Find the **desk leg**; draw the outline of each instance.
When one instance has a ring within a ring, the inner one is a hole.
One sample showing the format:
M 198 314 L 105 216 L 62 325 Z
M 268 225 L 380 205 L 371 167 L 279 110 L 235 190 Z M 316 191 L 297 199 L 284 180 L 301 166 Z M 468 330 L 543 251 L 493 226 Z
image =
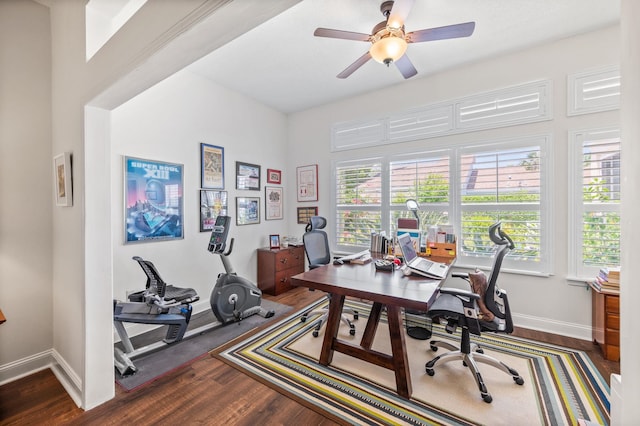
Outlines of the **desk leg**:
M 397 306 L 387 305 L 387 311 L 388 321 L 392 351 L 397 390 L 398 394 L 403 397 L 409 399 L 412 393 L 412 389 L 408 359 L 406 351 L 404 331 L 402 325 L 402 312 L 401 308 Z
M 336 294 L 332 294 L 330 300 L 327 322 L 325 328 L 322 348 L 319 361 L 320 365 L 328 365 L 332 362 L 333 354 L 333 345 L 334 341 L 337 337 L 341 319 L 345 298 L 345 296 L 341 296 Z
M 371 349 L 373 342 L 377 329 L 379 322 L 383 305 L 377 302 L 374 302 L 361 340 L 361 347 L 368 349 Z

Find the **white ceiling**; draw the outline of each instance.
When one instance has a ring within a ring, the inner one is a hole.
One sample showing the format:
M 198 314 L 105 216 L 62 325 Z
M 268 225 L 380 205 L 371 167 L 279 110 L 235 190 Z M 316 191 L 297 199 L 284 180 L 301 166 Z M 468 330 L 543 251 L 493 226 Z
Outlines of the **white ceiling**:
M 394 65 L 388 67 L 371 60 L 346 79 L 339 79 L 335 76 L 367 51 L 371 44 L 364 42 L 314 37 L 313 33 L 317 26 L 370 34 L 373 26 L 384 19 L 378 8 L 383 0 L 304 0 L 283 13 L 248 32 L 193 64 L 188 69 L 285 113 L 296 112 L 340 99 L 406 82 Z M 619 20 L 620 6 L 618 0 L 417 0 L 404 24 L 407 32 L 423 29 L 471 21 L 477 22 L 472 37 L 411 44 L 406 52 L 419 73 L 409 80 L 421 78 L 456 66 L 616 24 Z

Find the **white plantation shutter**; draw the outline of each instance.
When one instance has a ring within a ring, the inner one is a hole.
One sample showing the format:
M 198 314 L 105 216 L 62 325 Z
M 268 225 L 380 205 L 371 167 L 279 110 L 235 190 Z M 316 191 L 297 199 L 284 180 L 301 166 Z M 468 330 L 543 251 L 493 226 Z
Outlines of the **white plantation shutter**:
M 568 115 L 576 115 L 610 110 L 619 108 L 620 104 L 620 71 L 618 67 L 607 67 L 607 68 L 595 70 L 574 74 L 568 76 Z
M 381 159 L 352 162 L 340 162 L 335 167 L 336 235 L 336 244 L 339 248 L 370 247 L 370 237 L 372 232 L 378 232 L 381 228 L 381 200 L 382 196 L 381 183 Z
M 525 141 L 516 141 L 498 144 L 492 146 L 461 150 L 459 176 L 460 206 L 460 223 L 461 231 L 459 236 L 458 255 L 460 261 L 485 266 L 490 264 L 493 253 L 493 244 L 488 237 L 488 228 L 492 224 L 501 220 L 503 229 L 514 240 L 516 248 L 508 256 L 505 264 L 518 269 L 544 273 L 548 272 L 548 260 L 544 246 L 549 243 L 544 240 L 545 217 L 542 213 L 542 207 L 548 197 L 545 193 L 546 187 L 544 177 L 546 167 L 545 160 L 546 141 L 542 138 L 535 144 Z
M 573 178 L 571 207 L 574 225 L 572 240 L 577 241 L 574 252 L 570 252 L 571 263 L 575 266 L 573 273 L 580 277 L 594 277 L 602 266 L 619 266 L 620 260 L 620 135 L 619 129 L 601 129 L 573 133 L 571 138 L 573 143 L 572 162 Z
M 550 80 L 542 80 L 511 87 L 504 88 L 467 97 L 419 107 L 410 110 L 398 112 L 386 118 L 376 118 L 343 122 L 334 124 L 331 129 L 331 151 L 339 151 L 418 140 L 490 128 L 497 128 L 552 119 L 552 85 Z
M 510 88 L 471 97 L 462 100 L 456 104 L 456 128 L 472 130 L 499 127 L 527 122 L 532 122 L 549 119 L 551 107 L 550 98 L 550 81 L 544 81 Z

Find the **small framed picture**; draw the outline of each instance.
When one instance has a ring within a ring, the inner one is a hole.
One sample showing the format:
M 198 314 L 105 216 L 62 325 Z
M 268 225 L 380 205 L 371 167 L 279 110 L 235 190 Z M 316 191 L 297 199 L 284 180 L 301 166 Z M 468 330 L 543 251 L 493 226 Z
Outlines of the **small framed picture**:
M 216 220 L 219 215 L 226 216 L 228 207 L 228 195 L 226 191 L 200 190 L 200 232 L 210 232 L 213 228 Z
M 298 207 L 297 210 L 297 223 L 300 224 L 307 224 L 312 216 L 317 216 L 318 214 L 318 207 Z
M 201 187 L 204 189 L 224 189 L 224 148 L 222 147 L 201 143 Z
M 277 234 L 271 234 L 269 237 L 270 245 L 270 249 L 279 249 L 280 247 L 280 236 Z
M 236 189 L 241 190 L 260 190 L 260 178 L 261 166 L 247 163 L 240 162 L 236 161 Z
M 283 219 L 283 187 L 265 186 L 265 219 L 270 220 Z
M 277 184 L 281 184 L 281 171 L 279 170 L 271 169 L 267 169 L 267 183 Z
M 72 193 L 71 155 L 70 152 L 65 152 L 54 157 L 54 178 L 55 186 L 56 206 L 73 206 Z
M 318 201 L 318 166 L 317 165 L 313 165 L 297 167 L 297 201 L 301 202 L 308 201 Z
M 236 197 L 236 221 L 237 225 L 260 224 L 260 197 Z

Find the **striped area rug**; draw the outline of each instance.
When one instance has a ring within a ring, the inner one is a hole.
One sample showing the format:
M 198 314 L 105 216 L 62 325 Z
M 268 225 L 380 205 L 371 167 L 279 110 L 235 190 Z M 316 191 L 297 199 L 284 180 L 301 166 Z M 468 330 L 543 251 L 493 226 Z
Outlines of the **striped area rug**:
M 317 363 L 323 337 L 312 338 L 313 318 L 304 323 L 299 320 L 302 312 L 327 306 L 327 301 L 320 301 L 277 323 L 258 334 L 228 348 L 212 354 L 280 392 L 338 422 L 347 424 L 528 425 L 576 425 L 580 418 L 604 425 L 609 424 L 609 387 L 585 353 L 553 345 L 544 344 L 525 339 L 487 333 L 476 339 L 486 353 L 502 361 L 519 372 L 526 382 L 521 386 L 515 384 L 511 377 L 488 365 L 479 364 L 486 386 L 494 399 L 490 405 L 482 400 L 471 373 L 457 361 L 437 366 L 433 377 L 425 374 L 424 363 L 435 356 L 426 341 L 406 338 L 413 390 L 412 400 L 406 400 L 395 394 L 395 380 L 393 372 L 336 352 L 332 364 L 326 368 Z M 348 300 L 347 304 L 360 311 L 360 318 L 356 323 L 357 335 L 351 338 L 346 327 L 340 329 L 341 338 L 359 341 L 369 310 L 369 304 Z M 384 317 L 378 329 L 373 349 L 391 353 L 386 322 Z M 434 325 L 432 339 L 455 341 L 457 336 L 448 335 L 439 325 Z M 411 322 L 419 321 L 420 317 L 408 317 Z

